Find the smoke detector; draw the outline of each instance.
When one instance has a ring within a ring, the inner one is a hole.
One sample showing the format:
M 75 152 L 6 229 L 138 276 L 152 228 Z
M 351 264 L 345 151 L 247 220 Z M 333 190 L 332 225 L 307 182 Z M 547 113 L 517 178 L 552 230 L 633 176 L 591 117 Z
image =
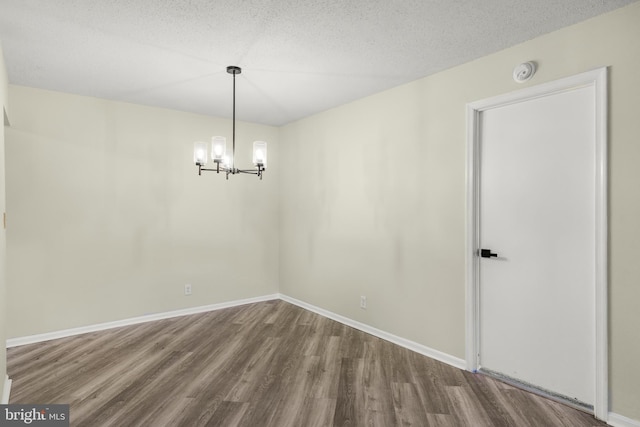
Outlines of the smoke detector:
M 518 65 L 514 68 L 513 73 L 513 78 L 515 82 L 520 83 L 524 83 L 532 78 L 536 71 L 536 63 L 529 61 L 531 62 L 526 62 Z

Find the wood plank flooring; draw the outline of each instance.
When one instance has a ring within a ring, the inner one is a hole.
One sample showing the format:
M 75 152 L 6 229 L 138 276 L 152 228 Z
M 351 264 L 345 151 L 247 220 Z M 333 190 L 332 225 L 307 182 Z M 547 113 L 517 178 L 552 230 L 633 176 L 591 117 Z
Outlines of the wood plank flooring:
M 200 314 L 158 321 L 8 349 L 8 372 L 13 381 L 10 403 L 69 403 L 72 426 L 297 426 L 441 426 L 446 427 L 481 426 L 606 426 L 589 415 L 552 401 L 525 392 L 487 377 L 454 368 L 282 301 L 269 301 Z

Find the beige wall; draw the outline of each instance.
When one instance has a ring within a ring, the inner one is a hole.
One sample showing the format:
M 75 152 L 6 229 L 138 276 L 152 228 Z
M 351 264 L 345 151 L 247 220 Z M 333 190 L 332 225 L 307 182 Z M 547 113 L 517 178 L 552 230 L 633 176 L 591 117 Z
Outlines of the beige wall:
M 7 208 L 12 224 L 8 231 L 9 337 L 18 337 L 160 312 L 276 293 L 278 289 L 278 128 L 238 123 L 237 166 L 249 166 L 252 141 L 260 138 L 270 142 L 270 167 L 263 181 L 254 176 L 235 176 L 226 181 L 223 176 L 210 173 L 199 177 L 193 162 L 193 140 L 209 140 L 212 134 L 230 135 L 231 121 L 204 116 L 9 85 L 12 121 L 7 131 Z M 193 284 L 193 296 L 182 295 L 185 283 Z
M 0 342 L 4 345 L 0 345 L 0 400 L 3 396 L 4 384 L 6 376 L 6 350 L 5 346 L 6 328 L 6 311 L 7 307 L 6 296 L 6 232 L 3 225 L 0 223 Z M 0 44 L 0 122 L 5 123 L 5 110 L 8 106 L 7 83 L 7 74 L 4 61 L 2 47 Z M 0 216 L 5 212 L 5 146 L 4 125 L 3 129 L 0 133 Z
M 465 104 L 524 87 L 511 80 L 512 67 L 529 59 L 539 63 L 539 72 L 527 86 L 542 83 L 602 66 L 610 66 L 610 359 L 611 411 L 640 421 L 640 371 L 635 368 L 640 357 L 640 342 L 638 338 L 640 289 L 640 196 L 640 156 L 638 106 L 640 91 L 637 75 L 640 64 L 640 2 L 620 10 L 547 35 L 487 57 L 285 126 L 281 131 L 282 150 L 281 193 L 281 288 L 282 293 L 464 359 L 465 280 Z M 368 297 L 367 311 L 359 309 L 359 295 Z

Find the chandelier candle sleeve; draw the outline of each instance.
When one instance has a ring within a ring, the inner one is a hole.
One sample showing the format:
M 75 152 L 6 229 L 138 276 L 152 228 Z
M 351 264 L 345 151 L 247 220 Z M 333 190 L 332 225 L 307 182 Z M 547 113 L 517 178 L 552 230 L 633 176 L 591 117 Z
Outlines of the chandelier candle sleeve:
M 194 142 L 194 163 L 199 166 L 203 166 L 207 164 L 207 144 L 204 142 Z
M 211 144 L 211 158 L 217 163 L 221 162 L 224 160 L 226 153 L 226 138 L 221 136 L 213 136 Z
M 267 165 L 267 143 L 264 141 L 255 141 L 253 144 L 253 164 L 256 166 L 262 166 L 263 169 L 266 169 Z

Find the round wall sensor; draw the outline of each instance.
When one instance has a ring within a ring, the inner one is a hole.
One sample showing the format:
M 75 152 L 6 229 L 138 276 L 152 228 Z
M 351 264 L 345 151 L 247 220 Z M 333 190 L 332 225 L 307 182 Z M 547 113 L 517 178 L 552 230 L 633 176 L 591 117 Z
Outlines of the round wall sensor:
M 521 83 L 525 82 L 531 79 L 535 73 L 536 67 L 534 62 L 526 62 L 516 66 L 513 71 L 513 78 L 516 82 Z

